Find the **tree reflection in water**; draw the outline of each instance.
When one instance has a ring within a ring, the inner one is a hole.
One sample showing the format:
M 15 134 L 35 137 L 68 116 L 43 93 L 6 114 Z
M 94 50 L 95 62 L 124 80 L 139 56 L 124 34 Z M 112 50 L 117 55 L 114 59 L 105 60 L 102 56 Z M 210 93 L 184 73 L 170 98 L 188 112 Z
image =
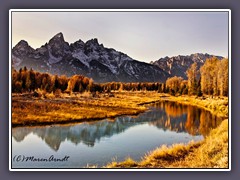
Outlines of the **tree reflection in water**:
M 90 147 L 93 147 L 95 143 L 99 141 L 103 138 L 109 138 L 115 134 L 119 134 L 123 132 L 129 128 L 141 124 L 145 124 L 147 123 L 160 129 L 166 131 L 185 132 L 192 135 L 201 135 L 206 136 L 212 128 L 214 128 L 219 125 L 222 120 L 223 119 L 213 115 L 208 111 L 193 106 L 185 105 L 173 102 L 161 102 L 152 104 L 150 110 L 135 117 L 127 116 L 119 117 L 114 120 L 110 120 L 106 119 L 101 121 L 89 122 L 82 123 L 78 124 L 64 125 L 58 125 L 39 127 L 20 127 L 12 129 L 12 135 L 17 142 L 23 141 L 25 137 L 32 133 L 40 138 L 54 150 L 57 152 L 62 142 L 66 140 L 76 144 L 82 143 Z

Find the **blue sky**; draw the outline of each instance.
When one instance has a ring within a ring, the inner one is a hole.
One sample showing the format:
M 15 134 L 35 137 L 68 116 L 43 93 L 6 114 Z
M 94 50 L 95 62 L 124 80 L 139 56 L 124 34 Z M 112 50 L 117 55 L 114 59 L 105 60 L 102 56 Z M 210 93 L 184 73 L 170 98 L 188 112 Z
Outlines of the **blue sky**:
M 90 39 L 95 38 L 106 47 L 114 48 L 127 54 L 134 59 L 147 62 L 153 61 L 166 56 L 188 55 L 194 53 L 206 53 L 228 57 L 228 12 L 12 12 L 12 44 L 13 46 L 21 40 L 26 40 L 33 48 L 37 48 L 49 41 L 51 37 L 60 32 L 64 34 L 65 41 L 72 43 L 80 39 L 85 42 Z

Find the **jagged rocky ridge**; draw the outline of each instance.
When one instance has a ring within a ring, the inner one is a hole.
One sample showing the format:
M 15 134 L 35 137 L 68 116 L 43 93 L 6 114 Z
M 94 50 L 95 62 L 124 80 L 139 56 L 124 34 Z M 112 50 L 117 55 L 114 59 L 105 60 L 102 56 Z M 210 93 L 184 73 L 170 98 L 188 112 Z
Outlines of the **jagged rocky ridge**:
M 58 33 L 44 45 L 34 50 L 26 41 L 22 40 L 12 49 L 12 64 L 15 69 L 18 69 L 25 66 L 28 68 L 32 68 L 37 71 L 43 72 L 47 72 L 54 74 L 71 76 L 76 74 L 80 74 L 92 78 L 96 82 L 108 82 L 112 81 L 131 82 L 165 82 L 168 77 L 179 76 L 187 80 L 186 71 L 195 61 L 199 68 L 203 65 L 207 58 L 213 57 L 213 55 L 197 53 L 186 56 L 179 55 L 172 57 L 167 56 L 156 61 L 152 61 L 150 64 L 138 61 L 133 59 L 127 55 L 114 49 L 104 47 L 103 44 L 99 44 L 97 39 L 92 39 L 84 43 L 81 39 L 71 44 L 65 41 L 62 33 Z M 224 59 L 220 56 L 215 56 L 219 59 Z
M 54 74 L 71 76 L 75 74 L 80 74 L 92 78 L 96 82 L 108 82 L 112 81 L 131 82 L 164 82 L 169 76 L 167 73 L 157 66 L 135 60 L 123 53 L 111 48 L 107 48 L 100 44 L 99 44 L 97 39 L 92 39 L 84 43 L 81 39 L 71 44 L 65 41 L 62 33 L 57 33 L 49 42 L 37 49 L 33 49 L 26 41 L 22 40 L 12 49 L 12 66 L 16 69 L 26 66 L 28 68 L 32 68 L 37 71 L 43 72 L 47 72 Z
M 198 66 L 198 69 L 205 63 L 206 59 L 214 57 L 214 56 L 206 53 L 205 54 L 201 53 L 190 54 L 192 55 L 183 56 L 181 55 L 170 57 L 167 56 L 163 58 L 158 59 L 160 60 L 149 62 L 152 64 L 157 66 L 166 72 L 167 72 L 170 77 L 177 76 L 184 77 L 182 78 L 187 79 L 186 70 L 195 62 L 196 62 Z M 220 56 L 216 56 L 218 59 L 222 59 L 224 58 Z

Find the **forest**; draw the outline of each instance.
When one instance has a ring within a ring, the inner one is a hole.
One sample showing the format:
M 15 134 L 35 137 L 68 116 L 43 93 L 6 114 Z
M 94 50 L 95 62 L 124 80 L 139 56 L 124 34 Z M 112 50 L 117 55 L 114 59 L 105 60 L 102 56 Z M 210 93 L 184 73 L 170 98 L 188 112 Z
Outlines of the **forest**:
M 12 69 L 12 92 L 15 93 L 38 92 L 49 93 L 54 93 L 56 96 L 62 93 L 68 93 L 77 92 L 81 93 L 86 92 L 90 92 L 93 94 L 105 92 L 105 93 L 109 93 L 112 91 L 156 91 L 160 93 L 168 93 L 175 96 L 182 95 L 195 95 L 200 96 L 204 95 L 223 96 L 228 96 L 228 59 L 224 59 L 220 60 L 215 57 L 212 58 L 207 59 L 203 66 L 199 70 L 197 63 L 193 63 L 189 69 L 186 72 L 188 78 L 189 79 L 185 80 L 181 77 L 175 76 L 167 79 L 165 83 L 156 82 L 132 83 L 113 82 L 103 83 L 96 83 L 90 78 L 80 75 L 75 75 L 71 77 L 54 75 L 47 73 L 43 73 L 37 72 L 32 69 L 29 70 L 25 67 L 18 70 Z
M 119 162 L 113 161 L 108 163 L 104 168 L 167 168 L 200 168 L 204 167 L 217 168 L 228 168 L 228 102 L 229 84 L 228 59 L 224 59 L 220 60 L 214 57 L 206 60 L 204 64 L 199 68 L 197 63 L 193 63 L 186 72 L 187 79 L 175 76 L 167 79 L 166 82 L 136 82 L 128 83 L 118 82 L 96 83 L 90 78 L 80 75 L 76 75 L 69 77 L 62 75 L 52 75 L 48 73 L 41 73 L 25 67 L 18 70 L 12 69 L 12 128 L 21 127 L 26 128 L 40 126 L 64 125 L 85 122 L 94 123 L 100 120 L 108 119 L 110 122 L 114 120 L 118 117 L 131 116 L 133 117 L 146 112 L 156 103 L 164 103 L 168 102 L 170 104 L 162 107 L 168 116 L 167 120 L 173 119 L 177 121 L 181 114 L 187 114 L 185 123 L 181 123 L 181 128 L 185 128 L 189 134 L 193 135 L 196 131 L 195 127 L 199 126 L 199 130 L 205 139 L 199 142 L 191 142 L 187 145 L 183 144 L 176 144 L 170 147 L 162 146 L 147 154 L 139 162 L 134 160 L 129 157 L 125 161 Z M 201 113 L 192 106 L 200 107 L 210 113 Z M 211 129 L 211 125 L 217 125 L 222 122 L 216 129 Z M 223 121 L 217 121 L 216 117 L 222 117 Z M 214 116 L 211 122 L 210 112 Z M 166 125 L 171 121 L 164 121 L 164 125 Z M 182 108 L 185 104 L 187 109 Z M 177 108 L 174 109 L 173 103 Z M 54 130 L 54 137 L 58 137 L 56 136 Z

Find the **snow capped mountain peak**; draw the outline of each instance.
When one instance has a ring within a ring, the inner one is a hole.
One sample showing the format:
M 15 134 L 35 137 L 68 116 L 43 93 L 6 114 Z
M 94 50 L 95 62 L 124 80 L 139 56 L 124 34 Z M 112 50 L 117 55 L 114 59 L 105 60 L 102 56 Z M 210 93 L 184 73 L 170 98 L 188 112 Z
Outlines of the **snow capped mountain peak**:
M 61 32 L 57 34 L 52 38 L 50 39 L 48 45 L 47 43 L 47 47 L 49 51 L 49 56 L 53 58 L 51 58 L 52 60 L 55 56 L 57 59 L 61 59 L 60 57 L 64 56 L 67 51 L 69 51 L 70 48 L 68 43 L 66 42 L 65 41 L 62 33 Z M 59 62 L 59 61 L 60 60 L 56 61 Z
M 62 32 L 57 33 L 56 35 L 52 37 L 50 41 L 55 39 L 56 40 L 57 39 L 64 40 L 64 37 Z
M 62 33 L 61 32 L 55 35 L 55 36 L 50 39 L 48 44 L 51 46 L 57 44 L 62 44 L 66 43 L 64 39 L 64 37 Z
M 27 41 L 23 40 L 19 41 L 19 42 L 16 46 L 16 47 L 21 46 L 21 47 L 25 47 L 29 46 Z
M 34 49 L 30 46 L 29 45 L 27 41 L 23 40 L 21 40 L 21 42 L 20 40 L 18 44 L 17 42 L 17 44 L 13 49 L 13 54 L 15 54 L 17 56 L 24 56 L 34 51 Z
M 85 48 L 86 46 L 87 51 L 93 52 L 94 51 L 102 51 L 100 50 L 104 47 L 102 46 L 100 46 L 98 42 L 98 39 L 96 38 L 89 40 L 85 43 Z
M 98 39 L 94 38 L 84 42 L 80 39 L 75 42 L 70 44 L 64 40 L 63 33 L 60 32 L 51 38 L 46 44 L 41 46 L 40 48 L 34 49 L 30 47 L 27 41 L 21 40 L 12 50 L 12 64 L 14 68 L 18 69 L 25 66 L 28 68 L 32 68 L 37 71 L 44 72 L 48 72 L 54 74 L 71 76 L 77 74 L 84 75 L 91 78 L 96 82 L 108 82 L 112 81 L 133 82 L 164 82 L 168 77 L 179 76 L 186 79 L 186 70 L 190 67 L 192 63 L 196 62 L 199 67 L 203 65 L 207 58 L 213 57 L 213 55 L 198 53 L 185 56 L 181 55 L 170 57 L 167 56 L 151 63 L 150 64 L 141 62 L 133 59 L 127 55 L 112 48 L 106 48 L 103 44 L 99 44 Z M 215 56 L 220 59 L 223 57 Z
M 23 40 L 19 41 L 19 43 L 13 48 L 23 51 L 33 50 L 33 48 L 29 46 L 28 42 L 24 40 Z
M 103 44 L 99 44 L 98 39 L 94 38 L 89 40 L 84 43 L 81 39 L 69 45 L 69 43 L 65 42 L 63 34 L 60 32 L 50 39 L 49 42 L 37 49 L 27 50 L 22 53 L 17 53 L 20 51 L 14 51 L 17 47 L 14 47 L 12 52 L 13 56 L 12 61 L 16 69 L 18 69 L 25 66 L 41 72 L 48 72 L 54 74 L 71 76 L 77 74 L 81 74 L 90 77 L 96 82 L 122 81 L 123 82 L 138 82 L 165 81 L 167 77 L 167 74 L 157 67 L 151 64 L 143 63 L 133 59 L 127 55 L 112 48 L 106 48 Z M 25 47 L 30 47 L 26 41 L 18 43 L 26 49 Z
M 79 49 L 83 49 L 85 44 L 80 38 L 79 40 L 75 42 L 70 44 L 70 47 L 73 51 Z
M 86 44 L 90 44 L 99 45 L 98 40 L 97 38 L 93 38 L 93 39 L 87 41 Z

